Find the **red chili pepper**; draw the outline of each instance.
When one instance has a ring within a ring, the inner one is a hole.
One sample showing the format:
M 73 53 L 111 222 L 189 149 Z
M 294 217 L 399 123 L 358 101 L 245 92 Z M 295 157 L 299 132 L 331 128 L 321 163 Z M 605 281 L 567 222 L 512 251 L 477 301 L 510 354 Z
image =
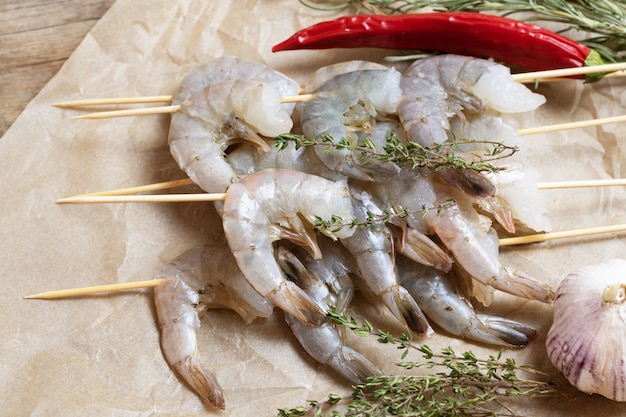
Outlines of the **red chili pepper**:
M 530 71 L 537 71 L 603 64 L 597 52 L 580 43 L 539 26 L 508 18 L 474 12 L 436 12 L 429 13 L 398 15 L 365 15 L 347 16 L 316 24 L 297 32 L 288 39 L 274 46 L 272 52 L 302 49 L 358 48 L 363 47 L 409 50 L 436 51 L 484 58 L 488 58 Z M 595 81 L 603 76 L 593 73 L 586 81 Z

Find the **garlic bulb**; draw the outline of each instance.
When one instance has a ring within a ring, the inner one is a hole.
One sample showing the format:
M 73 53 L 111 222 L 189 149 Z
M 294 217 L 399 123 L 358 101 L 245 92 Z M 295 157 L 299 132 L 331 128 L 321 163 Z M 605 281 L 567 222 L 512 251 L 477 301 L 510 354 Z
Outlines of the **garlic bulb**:
M 626 260 L 614 259 L 604 263 L 585 267 L 573 272 L 564 278 L 557 291 L 554 306 L 554 322 L 548 333 L 546 345 L 548 354 L 554 366 L 558 368 L 572 385 L 585 393 L 597 393 L 615 401 L 626 401 Z

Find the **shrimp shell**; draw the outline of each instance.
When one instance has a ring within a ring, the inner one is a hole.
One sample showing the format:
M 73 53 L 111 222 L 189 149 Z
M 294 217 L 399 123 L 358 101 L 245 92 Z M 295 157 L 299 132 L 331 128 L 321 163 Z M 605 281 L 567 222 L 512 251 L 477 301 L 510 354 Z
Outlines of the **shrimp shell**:
M 200 326 L 200 318 L 208 308 L 226 308 L 234 310 L 248 323 L 257 317 L 270 317 L 274 306 L 270 302 L 256 293 L 243 278 L 232 256 L 224 245 L 208 245 L 191 249 L 179 256 L 167 266 L 155 277 L 166 280 L 154 289 L 155 304 L 161 335 L 161 346 L 165 359 L 176 372 L 187 382 L 203 401 L 219 409 L 225 409 L 224 394 L 216 378 L 202 366 L 196 357 L 197 343 L 197 332 Z
M 463 109 L 477 114 L 489 108 L 502 112 L 523 112 L 533 110 L 545 102 L 545 98 L 538 94 L 533 93 L 523 85 L 512 80 L 508 67 L 487 60 L 450 54 L 445 54 L 424 59 L 415 62 L 404 72 L 400 83 L 403 95 L 398 107 L 398 114 L 410 140 L 429 146 L 439 144 L 449 139 L 450 128 L 449 119 L 456 115 L 462 116 Z
M 287 281 L 275 258 L 272 242 L 285 238 L 310 248 L 316 258 L 320 255 L 311 226 L 317 219 L 330 220 L 334 215 L 346 219 L 353 219 L 353 211 L 346 182 L 335 182 L 313 175 L 286 169 L 267 169 L 246 176 L 227 190 L 223 210 L 223 225 L 227 240 L 241 270 L 248 281 L 261 295 L 268 298 L 283 310 L 305 323 L 320 324 L 325 321 L 325 313 L 311 298 L 292 282 Z M 335 238 L 343 238 L 354 234 L 354 229 L 345 227 L 335 231 L 325 230 L 321 232 Z
M 283 247 L 279 247 L 278 256 L 281 266 L 291 279 L 316 301 L 321 308 L 325 310 L 331 308 L 339 313 L 343 313 L 351 299 L 354 291 L 350 275 L 349 261 L 327 243 L 324 247 L 322 259 L 315 259 L 299 248 L 290 251 Z M 286 313 L 285 319 L 303 348 L 312 357 L 319 362 L 329 367 L 342 376 L 353 383 L 364 383 L 368 377 L 382 373 L 374 363 L 352 348 L 345 345 L 343 334 L 333 323 L 327 321 L 318 326 L 310 326 L 302 323 Z
M 384 115 L 395 113 L 401 94 L 399 86 L 400 73 L 392 68 L 384 70 L 370 70 L 356 71 L 339 75 L 328 81 L 315 91 L 315 98 L 302 104 L 301 119 L 302 130 L 305 135 L 318 137 L 325 134 L 333 138 L 334 143 L 338 144 L 341 139 L 347 139 L 352 146 L 358 146 L 359 132 L 365 132 L 374 127 L 377 121 Z M 350 177 L 370 181 L 390 179 L 399 172 L 398 166 L 390 162 L 370 161 L 360 161 L 352 150 L 335 148 L 328 151 L 328 144 L 315 145 L 315 152 L 326 167 L 332 171 Z
M 398 258 L 399 281 L 413 296 L 431 321 L 446 331 L 455 336 L 493 345 L 509 347 L 525 347 L 536 335 L 535 329 L 518 322 L 500 317 L 476 314 L 466 295 L 461 293 L 459 286 L 455 283 L 461 278 L 426 266 L 419 265 L 403 257 Z
M 227 55 L 191 69 L 180 83 L 178 91 L 173 96 L 172 104 L 179 104 L 185 101 L 197 92 L 213 84 L 224 81 L 241 80 L 252 80 L 272 85 L 284 96 L 296 95 L 299 88 L 298 83 L 280 72 L 266 65 L 254 61 L 246 60 L 231 55 Z M 290 114 L 296 104 L 287 103 L 282 106 Z
M 207 192 L 223 192 L 234 182 L 238 181 L 238 176 L 225 158 L 226 149 L 233 143 L 246 140 L 252 143 L 263 152 L 269 151 L 269 146 L 260 135 L 272 137 L 290 131 L 292 127 L 292 119 L 280 104 L 282 97 L 281 93 L 271 85 L 249 80 L 231 80 L 213 84 L 194 94 L 180 105 L 180 109 L 172 115 L 169 133 L 169 142 L 171 153 L 178 164 L 197 185 Z

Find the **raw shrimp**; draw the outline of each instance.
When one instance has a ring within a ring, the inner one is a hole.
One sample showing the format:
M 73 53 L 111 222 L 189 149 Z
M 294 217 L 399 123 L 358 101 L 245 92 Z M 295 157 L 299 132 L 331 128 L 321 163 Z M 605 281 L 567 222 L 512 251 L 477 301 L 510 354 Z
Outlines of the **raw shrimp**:
M 303 91 L 308 92 L 313 92 L 320 88 L 326 82 L 339 75 L 356 71 L 371 70 L 386 70 L 389 68 L 379 63 L 361 60 L 352 60 L 328 65 L 317 69 L 314 73 L 309 76 L 302 86 Z
M 231 80 L 212 84 L 194 94 L 181 104 L 179 110 L 173 114 L 170 126 L 169 137 L 170 150 L 178 164 L 196 184 L 207 192 L 224 192 L 234 182 L 238 180 L 237 175 L 225 159 L 225 153 L 228 147 L 235 142 L 248 141 L 264 152 L 269 151 L 269 146 L 261 135 L 271 137 L 290 131 L 292 127 L 292 119 L 280 104 L 283 95 L 273 85 L 251 80 Z
M 400 73 L 391 67 L 386 70 L 370 70 L 356 71 L 339 75 L 328 81 L 315 91 L 315 98 L 302 104 L 301 111 L 301 122 L 304 135 L 319 137 L 326 134 L 333 138 L 334 145 L 344 138 L 353 146 L 359 146 L 360 132 L 367 132 L 375 126 L 377 121 L 389 114 L 394 114 L 401 95 L 399 85 Z M 374 160 L 359 161 L 359 155 L 351 150 L 335 148 L 328 150 L 329 144 L 315 145 L 315 151 L 319 158 L 328 169 L 349 177 L 371 181 L 378 180 L 387 180 L 398 174 L 399 167 L 393 163 Z
M 325 321 L 325 312 L 295 284 L 286 280 L 274 256 L 273 242 L 282 239 L 288 239 L 310 249 L 316 258 L 320 256 L 312 226 L 319 219 L 330 221 L 335 215 L 345 219 L 353 219 L 353 211 L 347 184 L 343 182 L 335 182 L 313 175 L 286 169 L 266 169 L 246 176 L 227 190 L 223 210 L 223 225 L 228 243 L 244 276 L 261 295 L 268 298 L 283 310 L 305 323 L 320 324 Z M 344 227 L 337 230 L 323 229 L 323 233 L 335 238 L 347 238 L 355 232 L 353 228 Z
M 353 288 L 350 269 L 342 257 L 337 257 L 337 251 L 326 250 L 333 247 L 325 244 L 321 259 L 313 259 L 310 254 L 298 248 L 291 251 L 281 246 L 278 250 L 278 257 L 281 267 L 289 277 L 293 281 L 315 300 L 324 311 L 331 309 L 340 313 L 344 312 L 353 295 Z M 362 383 L 370 376 L 382 374 L 377 366 L 361 354 L 352 348 L 345 345 L 343 335 L 335 325 L 327 321 L 317 326 L 312 326 L 304 324 L 287 313 L 285 319 L 301 345 L 309 355 L 319 362 L 329 367 L 339 374 L 353 383 Z
M 476 314 L 466 295 L 461 292 L 457 283 L 460 278 L 449 273 L 445 273 L 423 265 L 419 265 L 404 257 L 398 257 L 398 275 L 400 284 L 411 293 L 430 320 L 446 331 L 455 336 L 493 345 L 512 347 L 524 347 L 536 336 L 536 330 L 524 324 L 505 318 L 481 314 Z
M 210 308 L 227 308 L 236 311 L 247 323 L 258 317 L 269 317 L 274 306 L 251 288 L 240 272 L 232 255 L 224 245 L 208 245 L 189 250 L 178 257 L 157 276 L 166 280 L 155 288 L 155 302 L 158 321 L 161 333 L 161 346 L 165 359 L 176 372 L 185 380 L 204 402 L 220 409 L 225 409 L 224 394 L 216 378 L 201 365 L 196 356 L 197 340 L 197 331 L 200 326 L 200 317 Z
M 230 55 L 217 58 L 207 63 L 191 69 L 180 83 L 178 91 L 173 96 L 172 104 L 179 104 L 185 101 L 197 92 L 215 83 L 232 80 L 253 80 L 261 83 L 273 85 L 283 96 L 289 96 L 297 94 L 299 87 L 297 82 L 278 71 L 263 64 L 254 61 L 246 60 Z M 295 104 L 287 103 L 282 106 L 290 114 Z
M 341 239 L 342 243 L 355 258 L 363 286 L 377 299 L 383 302 L 396 318 L 417 334 L 423 336 L 428 336 L 432 331 L 425 316 L 411 295 L 397 283 L 394 242 L 391 231 L 382 221 L 374 219 L 371 223 L 364 227 L 358 227 L 352 236 Z M 384 214 L 373 202 L 371 195 L 365 192 L 351 189 L 355 217 L 365 221 L 371 213 L 375 216 Z
M 518 228 L 531 233 L 551 230 L 552 224 L 548 215 L 547 204 L 545 194 L 538 190 L 537 185 L 539 174 L 530 164 L 527 157 L 527 141 L 522 137 L 518 135 L 516 129 L 505 122 L 501 117 L 488 113 L 482 113 L 471 118 L 468 123 L 463 123 L 459 120 L 452 120 L 452 129 L 458 135 L 486 141 L 497 141 L 509 146 L 515 146 L 520 150 L 508 158 L 491 162 L 499 171 L 483 173 L 499 190 L 493 198 L 475 202 L 484 210 L 493 214 L 500 224 L 510 233 L 515 233 Z M 477 145 L 467 143 L 458 145 L 459 152 L 471 152 L 480 151 Z
M 430 226 L 463 269 L 475 279 L 484 284 L 513 295 L 537 301 L 550 302 L 554 299 L 554 290 L 549 286 L 520 271 L 507 268 L 500 264 L 498 250 L 499 246 L 497 235 L 489 226 L 490 222 L 484 222 L 485 218 L 479 215 L 467 201 L 460 200 L 452 202 L 440 201 L 441 207 L 436 211 L 429 211 L 425 217 Z M 442 193 L 437 194 L 449 197 L 449 193 Z
M 402 98 L 398 106 L 398 114 L 410 140 L 420 143 L 425 146 L 432 146 L 451 139 L 449 119 L 456 115 L 462 117 L 462 110 L 478 113 L 488 108 L 505 113 L 523 112 L 533 110 L 545 102 L 544 97 L 531 91 L 523 85 L 512 80 L 508 68 L 492 61 L 457 55 L 447 54 L 416 61 L 404 72 L 401 80 Z
M 431 232 L 423 214 L 423 210 L 435 206 L 436 196 L 432 184 L 432 173 L 425 169 L 415 170 L 403 169 L 400 174 L 389 183 L 370 183 L 362 185 L 372 193 L 378 207 L 384 207 L 392 216 L 390 223 L 397 227 L 393 229 L 396 245 L 396 250 L 415 261 L 447 272 L 452 266 L 452 260 L 449 255 L 427 236 Z

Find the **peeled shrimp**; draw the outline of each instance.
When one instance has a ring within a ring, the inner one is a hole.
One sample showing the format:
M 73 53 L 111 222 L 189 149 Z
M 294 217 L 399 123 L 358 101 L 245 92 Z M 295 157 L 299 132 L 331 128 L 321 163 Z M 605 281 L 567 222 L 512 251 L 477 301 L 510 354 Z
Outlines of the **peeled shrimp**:
M 360 132 L 367 132 L 375 126 L 377 121 L 389 114 L 395 113 L 401 94 L 399 86 L 400 74 L 394 68 L 383 70 L 362 70 L 339 75 L 328 81 L 315 91 L 316 97 L 301 106 L 301 121 L 303 134 L 317 137 L 326 134 L 333 138 L 333 143 L 338 144 L 341 139 L 347 139 L 353 147 L 359 145 Z M 347 149 L 334 148 L 328 151 L 328 144 L 315 145 L 315 151 L 319 158 L 328 169 L 349 177 L 371 181 L 376 180 L 388 180 L 397 174 L 399 170 L 398 166 L 390 162 L 381 162 L 376 160 L 366 161 L 359 160 L 358 152 Z
M 535 329 L 521 323 L 505 318 L 481 314 L 476 314 L 466 295 L 462 294 L 459 287 L 456 283 L 460 278 L 429 267 L 417 264 L 406 258 L 398 257 L 399 281 L 413 296 L 430 320 L 443 329 L 455 336 L 493 345 L 511 347 L 524 347 L 537 335 Z
M 272 243 L 280 239 L 288 239 L 311 250 L 315 257 L 320 256 L 312 226 L 317 219 L 330 220 L 333 215 L 346 219 L 353 219 L 353 211 L 346 182 L 335 182 L 313 175 L 286 169 L 266 169 L 246 176 L 227 190 L 223 210 L 223 225 L 228 243 L 242 272 L 250 284 L 263 296 L 268 298 L 284 311 L 305 323 L 320 324 L 325 321 L 325 312 L 299 287 L 286 279 L 275 258 Z M 335 231 L 327 229 L 321 232 L 335 238 L 345 238 L 354 233 L 354 229 L 345 227 Z
M 350 269 L 345 263 L 344 259 L 336 256 L 337 252 L 330 250 L 323 250 L 322 258 L 316 260 L 300 248 L 290 251 L 283 247 L 278 248 L 278 257 L 281 267 L 289 277 L 295 283 L 314 299 L 323 310 L 332 309 L 340 313 L 344 312 L 352 297 L 353 291 L 353 286 L 350 275 Z M 317 326 L 310 326 L 302 323 L 286 313 L 285 319 L 303 348 L 317 361 L 329 367 L 352 383 L 362 383 L 370 376 L 382 374 L 377 366 L 357 351 L 350 347 L 345 345 L 343 335 L 335 325 L 327 321 Z M 325 244 L 325 249 L 333 247 Z
M 270 149 L 263 136 L 271 137 L 290 131 L 292 127 L 292 119 L 280 104 L 283 95 L 272 85 L 250 80 L 231 80 L 212 84 L 189 97 L 172 116 L 169 134 L 169 143 L 171 152 L 178 164 L 196 184 L 207 192 L 223 192 L 234 182 L 238 180 L 237 174 L 223 157 L 230 144 L 241 141 L 250 141 L 263 153 Z
M 520 271 L 505 267 L 500 263 L 498 249 L 498 240 L 493 229 L 486 227 L 482 217 L 465 201 L 448 202 L 436 211 L 429 211 L 425 217 L 430 226 L 463 269 L 475 279 L 484 284 L 513 295 L 537 301 L 550 302 L 554 299 L 554 290 L 549 286 Z
M 432 331 L 425 316 L 411 295 L 397 283 L 394 242 L 392 234 L 388 227 L 380 220 L 374 220 L 372 224 L 357 229 L 352 236 L 341 239 L 342 243 L 355 258 L 358 267 L 361 280 L 365 288 L 379 300 L 383 302 L 395 317 L 417 334 L 423 336 L 428 336 Z M 368 219 L 368 214 L 381 215 L 382 211 L 373 203 L 371 195 L 365 192 L 352 190 L 352 195 L 355 216 L 362 220 Z
M 404 72 L 401 80 L 402 98 L 398 106 L 398 114 L 410 140 L 429 146 L 439 144 L 449 139 L 450 127 L 449 120 L 452 116 L 461 115 L 463 110 L 478 113 L 488 108 L 505 113 L 523 112 L 533 110 L 545 102 L 544 97 L 531 91 L 523 85 L 512 80 L 509 69 L 492 61 L 476 58 L 447 54 L 416 61 Z
M 274 306 L 254 291 L 240 273 L 232 256 L 224 245 L 211 245 L 192 249 L 179 256 L 156 277 L 167 280 L 154 289 L 157 316 L 161 334 L 161 346 L 165 359 L 176 372 L 184 379 L 203 401 L 219 409 L 225 409 L 224 394 L 216 378 L 202 366 L 196 357 L 197 341 L 197 333 L 202 315 L 210 308 L 226 308 L 234 310 L 248 323 L 257 317 L 269 317 Z

